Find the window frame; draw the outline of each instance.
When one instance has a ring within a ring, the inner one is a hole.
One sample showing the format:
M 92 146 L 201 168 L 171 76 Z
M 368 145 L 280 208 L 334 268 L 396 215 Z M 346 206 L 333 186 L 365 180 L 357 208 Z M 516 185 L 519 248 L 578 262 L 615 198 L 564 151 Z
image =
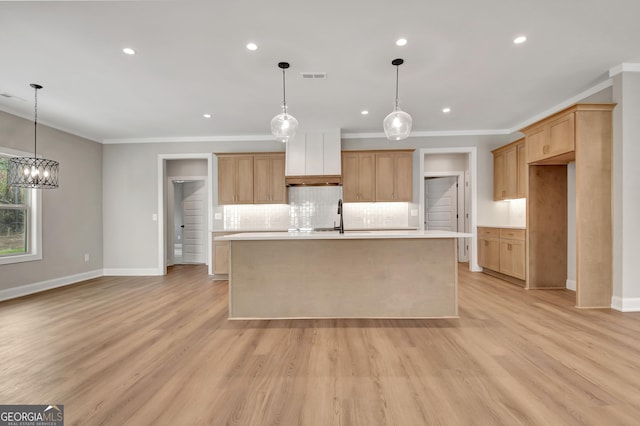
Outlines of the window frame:
M 26 262 L 42 260 L 42 195 L 40 190 L 30 188 L 26 190 L 25 199 L 25 203 L 27 219 L 26 220 L 27 249 L 26 253 L 0 255 L 0 265 L 12 264 Z M 18 157 L 31 156 L 34 154 L 0 146 L 0 156 L 7 157 Z

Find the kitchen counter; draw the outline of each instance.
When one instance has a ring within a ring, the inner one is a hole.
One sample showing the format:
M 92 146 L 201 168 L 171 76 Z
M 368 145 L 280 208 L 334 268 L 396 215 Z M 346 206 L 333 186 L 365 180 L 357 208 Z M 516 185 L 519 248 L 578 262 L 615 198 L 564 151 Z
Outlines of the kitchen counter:
M 287 232 L 264 232 L 244 233 L 232 234 L 216 238 L 223 241 L 254 240 L 334 240 L 357 239 L 419 239 L 442 238 L 457 238 L 472 237 L 473 234 L 444 231 L 408 230 L 394 230 L 376 231 L 359 230 L 355 231 L 345 231 L 344 235 L 336 231 Z
M 522 230 L 526 229 L 526 226 L 508 225 L 501 226 L 493 225 L 479 225 L 476 227 L 481 228 L 489 228 L 508 229 L 522 229 Z
M 218 239 L 229 241 L 229 319 L 352 318 L 449 318 L 458 316 L 457 293 L 457 241 L 472 234 L 441 231 L 396 230 L 388 231 L 315 232 L 268 232 L 231 234 Z

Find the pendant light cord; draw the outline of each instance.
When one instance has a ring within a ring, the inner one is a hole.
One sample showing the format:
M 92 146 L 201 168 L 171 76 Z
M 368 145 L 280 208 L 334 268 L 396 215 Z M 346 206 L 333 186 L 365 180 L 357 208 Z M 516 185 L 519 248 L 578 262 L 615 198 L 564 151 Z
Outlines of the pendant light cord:
M 286 113 L 286 93 L 285 74 L 285 70 L 283 67 L 282 71 L 283 75 L 283 112 Z
M 34 106 L 35 111 L 34 128 L 34 161 L 37 157 L 37 126 L 38 110 L 37 108 L 38 88 L 35 88 L 35 108 Z
M 398 97 L 399 79 L 399 67 L 400 66 L 396 65 L 396 73 L 397 71 L 396 78 L 396 91 L 395 102 L 395 106 L 396 112 L 398 109 Z

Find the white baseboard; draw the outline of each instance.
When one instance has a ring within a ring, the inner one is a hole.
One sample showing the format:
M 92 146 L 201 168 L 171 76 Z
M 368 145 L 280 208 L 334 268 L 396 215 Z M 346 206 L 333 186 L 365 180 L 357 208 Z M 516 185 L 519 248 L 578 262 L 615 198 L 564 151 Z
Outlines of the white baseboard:
M 164 271 L 160 268 L 107 268 L 103 270 L 103 276 L 155 276 L 164 275 Z
M 103 270 L 100 269 L 83 273 L 62 277 L 44 281 L 2 290 L 0 290 L 0 301 L 12 299 L 40 292 L 60 287 L 103 276 Z
M 567 279 L 566 282 L 566 288 L 569 290 L 576 291 L 577 285 L 576 287 L 576 282 L 575 280 L 571 280 Z
M 617 296 L 613 296 L 611 303 L 611 308 L 623 312 L 640 312 L 640 298 L 636 297 L 637 298 L 622 298 Z

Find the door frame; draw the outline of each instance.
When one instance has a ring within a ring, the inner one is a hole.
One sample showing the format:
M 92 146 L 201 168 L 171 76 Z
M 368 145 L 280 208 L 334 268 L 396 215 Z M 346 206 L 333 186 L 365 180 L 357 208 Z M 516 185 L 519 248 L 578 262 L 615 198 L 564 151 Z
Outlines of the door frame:
M 479 272 L 482 270 L 478 264 L 477 253 L 477 186 L 477 147 L 452 147 L 450 148 L 426 148 L 420 149 L 419 158 L 419 174 L 420 178 L 419 185 L 419 223 L 420 229 L 424 229 L 424 176 L 425 172 L 424 163 L 426 155 L 439 154 L 464 154 L 468 155 L 469 172 L 469 180 L 465 179 L 465 187 L 470 187 L 470 195 L 471 199 L 469 204 L 468 211 L 470 215 L 469 228 L 468 232 L 472 234 L 470 238 L 469 257 L 469 270 Z
M 467 232 L 465 228 L 465 215 L 468 214 L 467 207 L 465 201 L 465 172 L 461 171 L 457 171 L 455 172 L 424 172 L 423 180 L 423 210 L 425 205 L 424 192 L 427 186 L 424 186 L 424 181 L 426 178 L 449 177 L 455 177 L 457 185 L 456 204 L 457 202 L 457 226 L 458 232 Z M 464 244 L 459 244 L 458 255 L 458 260 L 462 262 L 468 261 L 468 259 L 465 255 Z M 423 219 L 423 227 L 426 220 L 426 210 Z M 462 213 L 460 211 L 460 206 L 463 206 Z M 462 238 L 458 240 L 467 240 Z
M 167 252 L 166 256 L 167 260 L 167 267 L 175 264 L 174 252 L 173 248 L 175 243 L 174 236 L 175 215 L 169 213 L 168 209 L 173 208 L 175 201 L 175 196 L 174 189 L 175 181 L 203 181 L 205 184 L 205 191 L 208 192 L 207 181 L 207 176 L 169 176 L 167 184 L 167 221 L 166 219 L 167 226 Z M 203 237 L 205 242 L 207 241 L 207 235 L 209 232 L 210 227 L 207 225 L 205 228 Z M 205 264 L 209 264 L 205 253 Z M 172 232 L 168 232 L 169 229 L 172 229 Z
M 209 236 L 212 230 L 213 218 L 213 195 L 212 191 L 213 185 L 213 153 L 193 153 L 191 154 L 158 154 L 157 180 L 158 184 L 158 203 L 157 207 L 158 231 L 158 268 L 162 276 L 166 275 L 168 262 L 167 255 L 167 239 L 166 226 L 168 202 L 168 178 L 166 169 L 168 160 L 199 159 L 203 159 L 207 160 L 207 175 L 206 179 L 207 207 L 207 233 Z M 208 266 L 209 275 L 212 273 L 212 243 L 211 238 L 206 238 L 207 242 L 207 254 L 204 260 Z

